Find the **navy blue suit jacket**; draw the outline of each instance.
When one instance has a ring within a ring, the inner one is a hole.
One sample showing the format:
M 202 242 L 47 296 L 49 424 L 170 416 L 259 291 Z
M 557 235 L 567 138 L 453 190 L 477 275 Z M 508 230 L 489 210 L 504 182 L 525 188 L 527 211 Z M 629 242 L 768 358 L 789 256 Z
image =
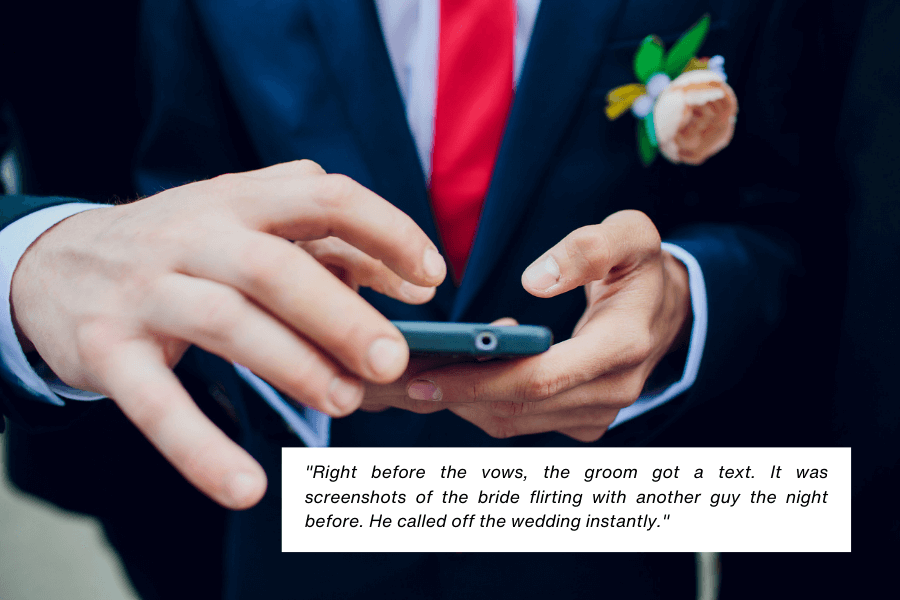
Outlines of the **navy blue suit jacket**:
M 371 293 L 365 296 L 392 319 L 488 321 L 504 316 L 553 328 L 556 339 L 566 339 L 584 307 L 582 294 L 574 292 L 552 300 L 533 299 L 520 286 L 523 268 L 570 232 L 626 208 L 642 210 L 655 221 L 664 239 L 678 243 L 694 255 L 703 268 L 709 300 L 709 330 L 701 373 L 693 390 L 673 407 L 716 396 L 736 385 L 762 343 L 775 330 L 785 311 L 788 279 L 802 263 L 791 231 L 802 208 L 800 151 L 802 119 L 790 113 L 790 80 L 801 49 L 796 39 L 789 45 L 761 45 L 758 28 L 791 18 L 765 11 L 758 3 L 693 1 L 673 4 L 652 0 L 559 2 L 542 3 L 472 250 L 466 275 L 458 291 L 448 280 L 430 304 L 413 308 Z M 328 171 L 347 174 L 407 212 L 438 243 L 422 171 L 372 2 L 283 2 L 248 17 L 244 2 L 156 2 L 145 9 L 142 31 L 150 112 L 137 162 L 138 192 L 148 194 L 193 180 L 301 158 L 313 159 Z M 632 118 L 609 123 L 603 115 L 606 91 L 633 80 L 630 66 L 637 42 L 652 32 L 670 44 L 707 10 L 714 19 L 704 51 L 722 53 L 742 107 L 734 145 L 699 169 L 658 164 L 647 170 L 638 163 Z M 425 443 L 412 433 L 433 419 L 403 414 L 403 435 L 389 443 Z M 367 444 L 384 443 L 382 427 L 366 425 Z
M 822 182 L 824 136 L 807 111 L 809 82 L 819 81 L 819 62 L 808 34 L 817 30 L 815 7 L 792 1 L 686 0 L 677 4 L 655 0 L 543 0 L 464 279 L 458 290 L 447 281 L 430 304 L 413 308 L 368 292 L 365 297 L 392 319 L 487 321 L 506 316 L 552 328 L 557 339 L 566 339 L 585 306 L 581 292 L 541 301 L 525 293 L 519 281 L 523 268 L 568 233 L 623 209 L 641 209 L 653 219 L 665 240 L 680 244 L 702 265 L 709 302 L 709 328 L 700 373 L 689 393 L 606 435 L 599 444 L 721 445 L 762 443 L 773 417 L 761 414 L 758 392 L 782 389 L 788 399 L 775 421 L 792 424 L 792 409 L 807 418 L 778 367 L 790 356 L 795 374 L 815 341 L 803 338 L 804 289 L 818 272 L 806 251 L 826 245 L 828 221 L 807 206 Z M 224 567 L 226 597 L 279 597 L 306 588 L 310 597 L 352 597 L 375 588 L 400 597 L 482 597 L 540 593 L 592 597 L 605 585 L 644 598 L 669 585 L 666 597 L 690 593 L 691 557 L 575 556 L 474 557 L 470 556 L 296 556 L 280 554 L 280 446 L 298 444 L 220 360 L 192 350 L 178 369 L 199 401 L 269 472 L 270 490 L 258 508 L 227 515 L 184 485 L 108 404 L 61 432 L 26 433 L 20 424 L 36 428 L 63 414 L 34 407 L 15 385 L 3 384 L 4 411 L 16 416 L 12 470 L 21 486 L 66 506 L 99 514 L 144 594 L 165 596 L 168 589 L 210 592 Z M 154 0 L 133 14 L 123 10 L 122 32 L 137 22 L 139 118 L 126 101 L 111 112 L 127 125 L 118 128 L 99 112 L 88 146 L 101 158 L 110 154 L 104 141 L 135 132 L 134 192 L 145 195 L 195 180 L 306 157 L 355 179 L 407 212 L 438 243 L 422 172 L 372 2 L 296 0 L 253 7 L 235 0 Z M 674 166 L 659 160 L 650 168 L 640 166 L 631 116 L 609 123 L 604 116 L 605 95 L 611 88 L 634 81 L 630 63 L 640 40 L 654 32 L 668 45 L 707 11 L 713 24 L 702 53 L 722 55 L 741 108 L 733 145 L 701 167 Z M 394 410 L 376 414 L 361 413 L 333 423 L 333 444 L 362 446 L 577 445 L 567 437 L 551 434 L 497 441 L 447 412 L 424 416 Z M 88 184 L 49 173 L 50 159 L 37 143 L 33 168 L 35 192 L 88 198 L 102 190 L 102 172 Z M 26 142 L 49 137 L 29 99 L 39 88 L 10 90 Z M 21 199 L 7 208 L 4 224 L 30 208 L 56 200 Z M 239 419 L 233 422 L 208 397 L 228 397 Z M 127 83 L 125 61 L 107 59 L 100 64 Z M 111 157 L 111 181 L 121 182 L 122 158 Z M 596 576 L 600 564 L 611 565 L 610 578 Z M 86 89 L 103 106 L 108 96 Z M 134 522 L 139 508 L 146 508 L 146 521 Z M 169 555 L 147 551 L 164 546 Z M 66 446 L 65 458 L 51 449 Z M 42 66 L 53 70 L 53 54 Z M 224 544 L 224 563 L 215 553 Z M 160 546 L 173 535 L 179 543 Z

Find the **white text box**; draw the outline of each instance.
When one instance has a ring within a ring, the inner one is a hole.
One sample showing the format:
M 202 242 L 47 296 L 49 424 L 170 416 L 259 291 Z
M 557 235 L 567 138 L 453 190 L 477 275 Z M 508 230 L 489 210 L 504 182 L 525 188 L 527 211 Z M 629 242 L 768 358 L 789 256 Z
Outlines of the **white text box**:
M 850 551 L 850 448 L 284 448 L 283 453 L 283 550 L 292 552 L 531 551 L 589 552 L 623 551 L 816 552 Z

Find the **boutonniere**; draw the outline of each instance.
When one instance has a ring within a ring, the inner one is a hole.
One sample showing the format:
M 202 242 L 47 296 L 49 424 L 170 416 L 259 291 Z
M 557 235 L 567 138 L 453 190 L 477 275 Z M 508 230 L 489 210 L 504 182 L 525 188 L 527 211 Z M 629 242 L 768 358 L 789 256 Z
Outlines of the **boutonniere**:
M 724 59 L 720 56 L 698 59 L 695 55 L 705 39 L 709 29 L 710 19 L 708 13 L 678 40 L 667 53 L 660 38 L 651 35 L 644 39 L 636 52 L 633 64 L 635 74 L 640 83 L 633 83 L 613 89 L 607 96 L 606 115 L 612 121 L 630 109 L 638 119 L 637 127 L 638 149 L 644 166 L 651 164 L 659 151 L 671 162 L 698 165 L 727 146 L 732 139 L 738 106 L 734 92 L 726 82 Z

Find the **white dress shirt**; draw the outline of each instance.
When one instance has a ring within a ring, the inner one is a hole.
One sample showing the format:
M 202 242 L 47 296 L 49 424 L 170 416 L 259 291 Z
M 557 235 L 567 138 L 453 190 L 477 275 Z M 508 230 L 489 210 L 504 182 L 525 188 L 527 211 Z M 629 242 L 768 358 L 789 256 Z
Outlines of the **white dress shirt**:
M 424 171 L 430 177 L 436 88 L 439 21 L 439 0 L 375 0 L 390 59 L 405 106 L 408 121 Z M 12 373 L 23 386 L 48 403 L 62 406 L 66 399 L 85 401 L 100 399 L 100 395 L 72 388 L 57 380 L 43 379 L 28 362 L 14 332 L 9 301 L 12 273 L 27 248 L 45 231 L 63 219 L 99 205 L 77 203 L 60 205 L 35 212 L 9 225 L 0 232 L 0 289 L 6 297 L 0 319 L 0 359 L 7 371 Z M 620 411 L 612 427 L 660 405 L 688 389 L 695 380 L 705 345 L 707 322 L 706 290 L 701 269 L 695 258 L 679 247 L 664 242 L 663 248 L 686 265 L 689 276 L 693 321 L 686 363 L 681 378 L 659 393 L 642 396 L 636 403 Z M 243 366 L 235 365 L 237 372 L 285 421 L 292 430 L 310 447 L 328 446 L 330 418 L 310 408 L 299 408 L 283 399 L 274 389 Z M 541 0 L 516 0 L 517 22 L 514 44 L 514 81 L 518 82 Z

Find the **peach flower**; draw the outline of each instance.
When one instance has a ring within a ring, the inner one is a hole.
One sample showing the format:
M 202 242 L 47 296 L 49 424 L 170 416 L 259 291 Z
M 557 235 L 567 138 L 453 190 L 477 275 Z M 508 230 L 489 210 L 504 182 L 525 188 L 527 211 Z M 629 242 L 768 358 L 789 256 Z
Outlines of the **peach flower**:
M 732 138 L 738 109 L 736 96 L 721 74 L 712 70 L 691 70 L 674 79 L 658 97 L 653 110 L 654 125 L 659 149 L 670 162 L 699 165 L 728 145 Z

